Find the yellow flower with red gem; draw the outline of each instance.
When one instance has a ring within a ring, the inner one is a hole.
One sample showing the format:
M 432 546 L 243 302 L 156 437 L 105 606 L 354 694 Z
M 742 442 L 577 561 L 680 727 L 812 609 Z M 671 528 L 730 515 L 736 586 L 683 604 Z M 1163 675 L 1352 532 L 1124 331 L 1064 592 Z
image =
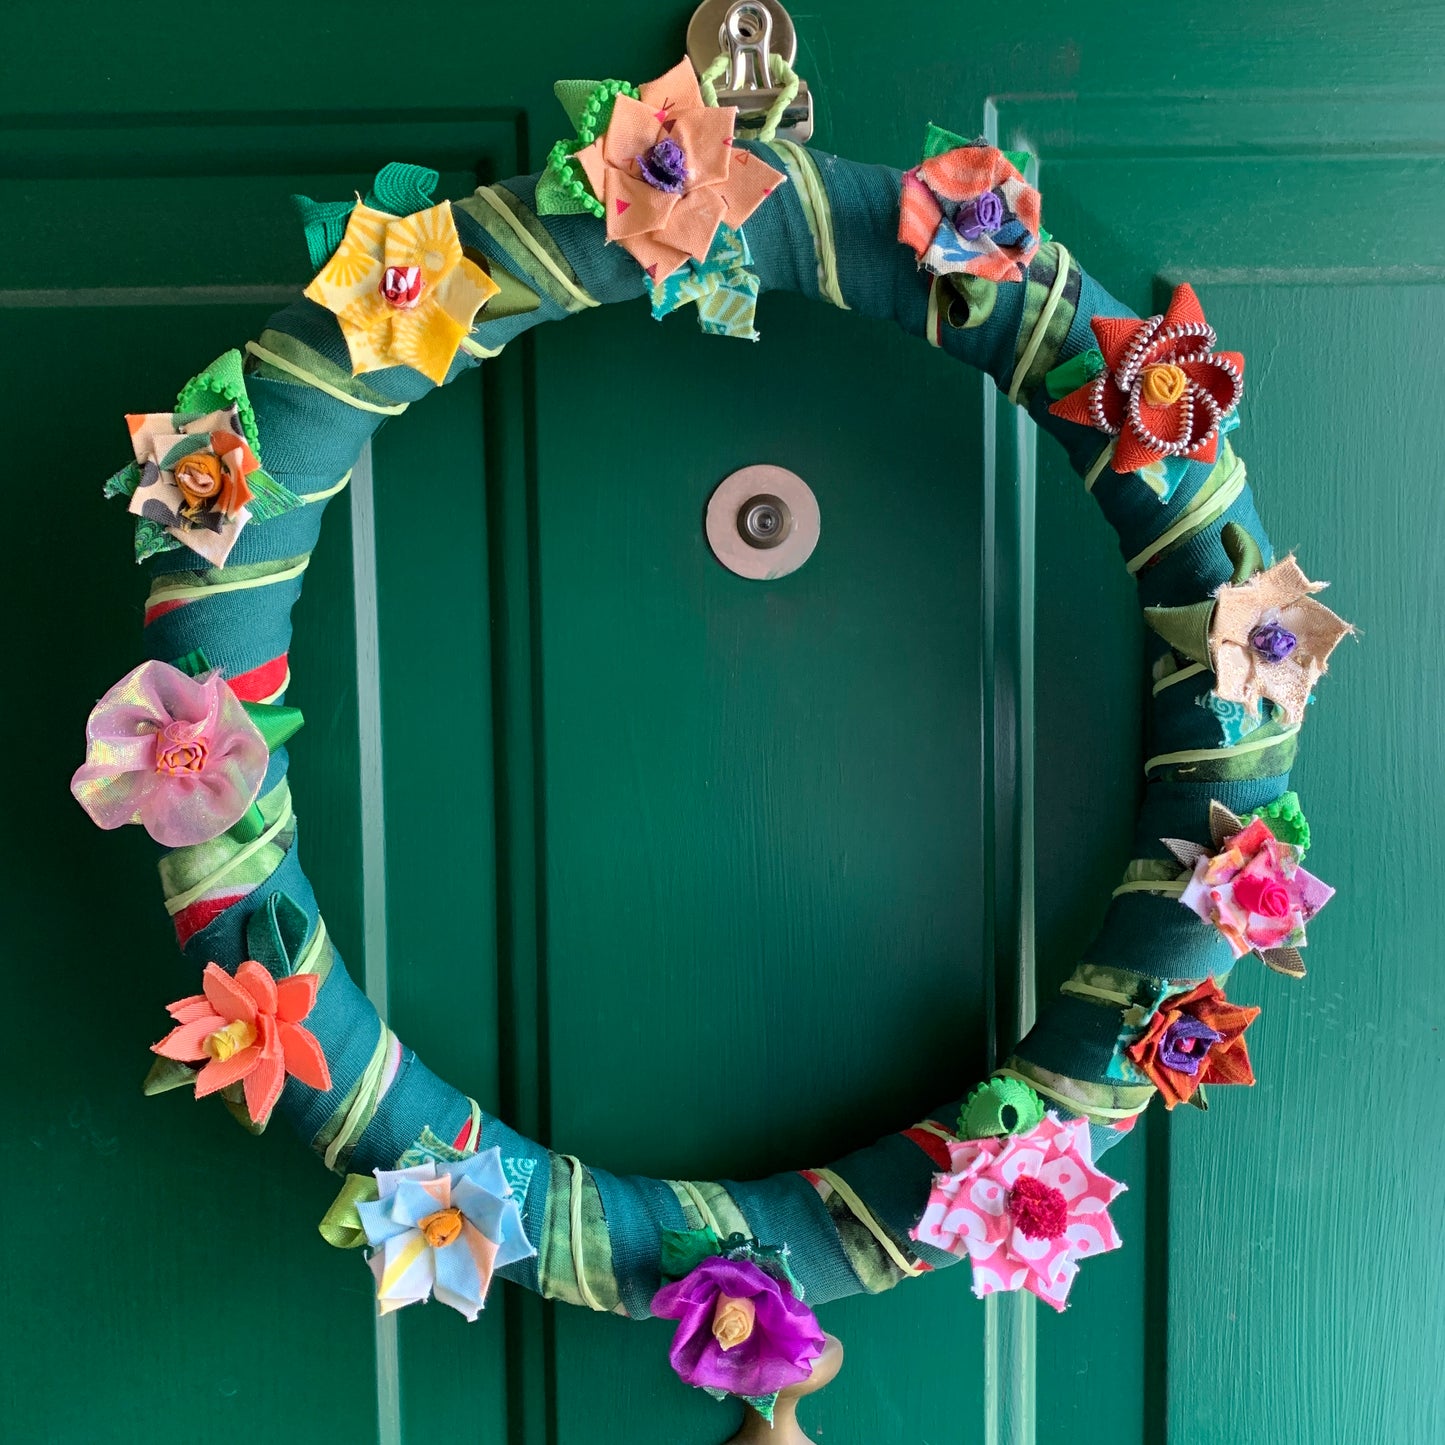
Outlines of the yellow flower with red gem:
M 1166 312 L 1143 321 L 1131 318 L 1098 316 L 1090 318 L 1103 366 L 1094 377 L 1049 406 L 1051 414 L 1118 438 L 1110 464 L 1116 473 L 1130 473 L 1172 457 L 1211 463 L 1217 459 L 1221 423 L 1235 410 L 1243 391 L 1244 356 L 1236 352 L 1215 352 L 1216 337 L 1192 288 L 1186 282 L 1176 289 Z
M 482 268 L 464 255 L 449 203 L 443 203 L 401 218 L 359 203 L 351 213 L 340 245 L 303 294 L 336 314 L 356 375 L 400 365 L 410 366 L 440 385 L 480 310 L 500 288 Z

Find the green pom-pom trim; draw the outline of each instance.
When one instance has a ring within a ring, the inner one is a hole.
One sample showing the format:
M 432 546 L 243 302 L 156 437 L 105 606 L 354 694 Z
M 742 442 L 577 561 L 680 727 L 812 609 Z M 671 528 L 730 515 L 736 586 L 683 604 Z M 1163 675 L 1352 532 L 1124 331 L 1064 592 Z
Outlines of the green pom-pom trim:
M 640 93 L 637 87 L 626 81 L 605 80 L 594 88 L 582 107 L 576 138 L 556 141 L 548 155 L 546 169 L 554 175 L 562 190 L 579 207 L 602 219 L 604 213 L 603 203 L 592 192 L 581 169 L 572 158 L 576 152 L 593 143 L 609 126 L 617 95 L 625 95 L 633 99 L 640 99 Z
M 1281 841 L 1297 848 L 1302 855 L 1310 848 L 1311 834 L 1308 822 L 1300 806 L 1297 794 L 1290 790 L 1271 803 L 1246 815 L 1242 821 L 1246 824 L 1257 818 L 1262 818 L 1275 836 Z
M 1023 1081 L 1009 1077 L 995 1077 L 976 1088 L 969 1096 L 960 1114 L 959 1133 L 965 1140 L 1028 1132 L 1041 1122 L 1045 1112 L 1043 1103 L 1038 1094 Z

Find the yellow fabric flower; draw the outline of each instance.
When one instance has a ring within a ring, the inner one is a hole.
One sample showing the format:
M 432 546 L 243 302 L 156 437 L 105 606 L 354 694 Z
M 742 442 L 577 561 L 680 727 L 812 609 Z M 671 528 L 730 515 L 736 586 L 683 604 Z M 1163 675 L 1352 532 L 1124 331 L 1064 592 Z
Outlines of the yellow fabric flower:
M 303 294 L 335 313 L 349 349 L 353 375 L 407 364 L 440 385 L 477 313 L 500 288 L 479 266 L 464 257 L 449 204 L 444 203 L 402 218 L 358 204 L 351 214 L 340 246 Z

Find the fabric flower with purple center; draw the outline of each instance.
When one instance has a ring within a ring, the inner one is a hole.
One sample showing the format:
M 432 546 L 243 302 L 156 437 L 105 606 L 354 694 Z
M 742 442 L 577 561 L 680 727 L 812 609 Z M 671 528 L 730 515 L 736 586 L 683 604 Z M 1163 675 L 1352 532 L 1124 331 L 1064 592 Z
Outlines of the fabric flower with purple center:
M 1140 1037 L 1125 1050 L 1130 1061 L 1159 1091 L 1167 1109 L 1195 1099 L 1202 1084 L 1254 1084 L 1255 1080 L 1243 1035 L 1261 1011 L 1257 1008 L 1232 1005 L 1212 978 L 1187 991 L 1163 1001 Z
M 1117 1249 L 1122 1243 L 1106 1209 L 1126 1187 L 1093 1167 L 1088 1123 L 1082 1118 L 1064 1122 L 1051 1112 L 1028 1134 L 947 1142 L 951 1171 L 936 1175 L 920 1221 L 910 1234 L 914 1240 L 971 1260 L 975 1295 L 1025 1289 L 1062 1311 L 1081 1258 Z
M 154 839 L 169 848 L 206 842 L 238 823 L 258 795 L 270 758 L 264 737 L 218 672 L 195 678 L 166 663 L 150 660 L 131 671 L 106 693 L 91 712 L 87 725 L 87 757 L 70 782 L 72 793 L 95 822 L 105 830 L 139 822 Z
M 750 1259 L 719 1254 L 702 1258 L 683 1278 L 664 1285 L 652 1299 L 652 1314 L 679 1321 L 670 1350 L 670 1363 L 684 1382 L 716 1394 L 728 1394 L 763 1403 L 786 1387 L 807 1380 L 826 1340 L 814 1314 L 794 1293 L 788 1282 Z
M 1310 581 L 1291 556 L 1237 584 L 1226 584 L 1216 591 L 1208 641 L 1217 697 L 1243 704 L 1251 716 L 1257 716 L 1261 699 L 1278 705 L 1291 725 L 1300 721 L 1317 680 L 1325 673 L 1330 653 L 1354 628 L 1312 597 L 1328 584 Z
M 1333 895 L 1334 890 L 1300 866 L 1300 849 L 1277 838 L 1264 818 L 1255 818 L 1248 826 L 1225 840 L 1221 852 L 1198 856 L 1180 902 L 1221 932 L 1236 959 L 1254 950 L 1271 962 L 1270 955 L 1298 949 L 1306 943 L 1305 926 Z M 1282 972 L 1303 973 L 1303 965 L 1281 968 Z
M 898 238 L 913 249 L 920 267 L 936 275 L 963 273 L 996 282 L 1021 282 L 1042 238 L 1040 193 L 1026 183 L 1020 171 L 1030 158 L 1024 153 L 1005 153 L 981 140 L 971 143 L 941 127 L 929 126 L 922 162 L 902 177 Z

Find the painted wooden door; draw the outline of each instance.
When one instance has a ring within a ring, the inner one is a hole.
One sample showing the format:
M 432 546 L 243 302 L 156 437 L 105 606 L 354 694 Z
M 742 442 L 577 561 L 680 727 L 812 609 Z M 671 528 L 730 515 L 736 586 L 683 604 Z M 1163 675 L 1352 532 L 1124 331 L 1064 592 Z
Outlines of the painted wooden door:
M 615 1170 L 733 1176 L 821 1161 L 968 1085 L 1066 972 L 1126 859 L 1138 777 L 1139 630 L 1129 581 L 1078 483 L 978 381 L 891 332 L 789 297 L 765 297 L 756 349 L 618 307 L 540 332 L 381 433 L 369 467 L 331 511 L 298 617 L 292 697 L 309 715 L 292 763 L 307 860 L 333 934 L 407 1043 L 517 1126 Z M 906 165 L 929 118 L 1038 151 L 1048 224 L 1117 295 L 1145 313 L 1189 277 L 1222 335 L 1251 358 L 1240 445 L 1275 536 L 1298 547 L 1366 634 L 1325 683 L 1297 773 L 1339 901 L 1318 927 L 1306 983 L 1242 976 L 1236 987 L 1267 1011 L 1253 1034 L 1260 1087 L 1218 1097 L 1208 1117 L 1155 1117 L 1109 1157 L 1132 1187 L 1117 1211 L 1129 1248 L 1090 1266 L 1063 1317 L 971 1298 L 964 1268 L 824 1309 L 849 1358 L 806 1419 L 826 1442 L 1409 1442 L 1445 1438 L 1445 1394 L 1431 1360 L 1443 1334 L 1440 1008 L 1428 975 L 1443 914 L 1430 875 L 1441 774 L 1438 667 L 1445 425 L 1433 388 L 1442 315 L 1441 105 L 1429 97 L 1445 6 L 1259 3 L 1236 14 L 1124 3 L 969 12 L 929 0 L 896 13 L 841 0 L 797 17 L 822 149 Z M 201 362 L 250 335 L 307 277 L 287 194 L 345 195 L 390 158 L 438 166 L 446 194 L 537 166 L 562 123 L 548 90 L 558 75 L 659 73 L 681 50 L 686 7 L 300 5 L 269 0 L 214 11 L 62 0 L 8 18 L 0 208 L 6 239 L 0 425 L 11 469 L 6 1014 L 3 1436 L 16 1442 L 504 1440 L 524 1445 L 722 1440 L 735 1417 L 671 1378 L 666 1329 L 547 1305 L 507 1289 L 474 1327 L 435 1309 L 376 1325 L 365 1271 L 314 1233 L 334 1186 L 290 1137 L 243 1138 L 220 1110 L 138 1095 L 161 1004 L 183 985 L 144 838 L 98 835 L 64 795 L 87 705 L 136 658 L 142 587 L 97 487 L 122 451 L 121 413 L 162 403 Z M 754 460 L 793 467 L 820 497 L 824 541 L 803 571 L 775 585 L 741 582 L 708 556 L 702 504 L 724 474 Z

